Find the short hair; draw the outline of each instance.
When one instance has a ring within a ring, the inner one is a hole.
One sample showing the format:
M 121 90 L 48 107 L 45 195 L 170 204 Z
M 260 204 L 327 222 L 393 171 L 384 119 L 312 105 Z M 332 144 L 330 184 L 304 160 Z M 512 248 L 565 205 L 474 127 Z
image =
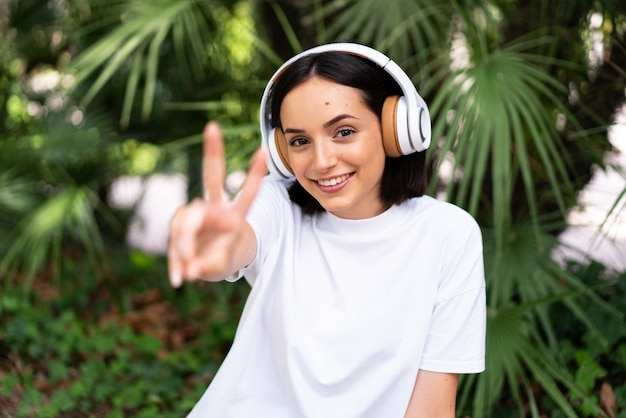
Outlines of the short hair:
M 299 59 L 285 69 L 273 86 L 271 97 L 271 118 L 273 126 L 282 128 L 280 117 L 280 111 L 283 99 L 293 88 L 315 76 L 343 85 L 358 89 L 362 92 L 364 102 L 368 108 L 374 112 L 380 121 L 384 102 L 387 97 L 402 94 L 402 90 L 388 73 L 376 64 L 364 58 L 346 52 L 333 51 L 307 55 Z M 380 198 L 385 208 L 401 203 L 410 198 L 422 196 L 425 192 L 427 183 L 425 151 L 397 157 L 386 157 L 381 183 Z M 308 193 L 296 180 L 289 188 L 290 199 L 302 208 L 303 213 L 311 215 L 325 211 L 315 198 Z

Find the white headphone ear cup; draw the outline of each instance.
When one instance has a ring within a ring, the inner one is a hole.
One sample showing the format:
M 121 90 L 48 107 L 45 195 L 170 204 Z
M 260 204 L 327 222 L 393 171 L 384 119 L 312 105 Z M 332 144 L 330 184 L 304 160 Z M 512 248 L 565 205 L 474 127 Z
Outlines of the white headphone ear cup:
M 270 130 L 268 137 L 268 144 L 269 154 L 272 164 L 271 164 L 277 171 L 277 173 L 273 173 L 285 178 L 292 177 L 293 173 L 288 160 L 287 147 L 286 140 L 282 131 L 280 128 L 274 128 Z
M 415 141 L 416 151 L 423 151 L 429 148 L 431 140 L 431 121 L 429 112 L 428 108 L 424 102 L 424 106 L 419 108 L 420 130 L 420 137 L 418 141 Z

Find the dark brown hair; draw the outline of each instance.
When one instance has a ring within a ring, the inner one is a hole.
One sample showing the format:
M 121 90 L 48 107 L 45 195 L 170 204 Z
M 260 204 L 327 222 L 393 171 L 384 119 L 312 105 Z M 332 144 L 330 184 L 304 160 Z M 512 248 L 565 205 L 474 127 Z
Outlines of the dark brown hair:
M 362 92 L 365 104 L 377 115 L 380 121 L 383 104 L 386 98 L 392 95 L 401 95 L 402 91 L 390 75 L 376 64 L 364 58 L 344 52 L 334 51 L 317 54 L 307 55 L 296 61 L 284 70 L 273 87 L 271 95 L 271 118 L 273 126 L 282 128 L 280 117 L 280 108 L 287 93 L 301 83 L 315 76 L 340 84 L 358 89 Z M 384 170 L 381 183 L 380 199 L 386 207 L 401 203 L 410 198 L 422 196 L 425 192 L 427 182 L 424 151 L 399 157 L 386 157 Z M 300 206 L 305 213 L 310 215 L 324 211 L 323 207 L 296 181 L 289 187 L 289 195 L 292 201 Z

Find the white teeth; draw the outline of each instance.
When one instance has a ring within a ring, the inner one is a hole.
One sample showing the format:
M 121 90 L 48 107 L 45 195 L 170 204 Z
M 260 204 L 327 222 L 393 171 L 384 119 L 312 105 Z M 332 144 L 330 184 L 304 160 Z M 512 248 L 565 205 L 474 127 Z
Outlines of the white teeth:
M 333 186 L 346 180 L 346 179 L 350 176 L 346 174 L 332 179 L 326 180 L 318 180 L 318 183 L 323 186 Z

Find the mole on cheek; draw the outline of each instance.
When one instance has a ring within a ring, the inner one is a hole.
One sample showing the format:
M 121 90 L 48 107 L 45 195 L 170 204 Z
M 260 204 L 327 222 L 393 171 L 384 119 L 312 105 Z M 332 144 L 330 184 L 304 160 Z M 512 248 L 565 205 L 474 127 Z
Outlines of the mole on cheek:
M 327 107 L 330 103 L 329 102 L 325 102 L 325 104 Z

